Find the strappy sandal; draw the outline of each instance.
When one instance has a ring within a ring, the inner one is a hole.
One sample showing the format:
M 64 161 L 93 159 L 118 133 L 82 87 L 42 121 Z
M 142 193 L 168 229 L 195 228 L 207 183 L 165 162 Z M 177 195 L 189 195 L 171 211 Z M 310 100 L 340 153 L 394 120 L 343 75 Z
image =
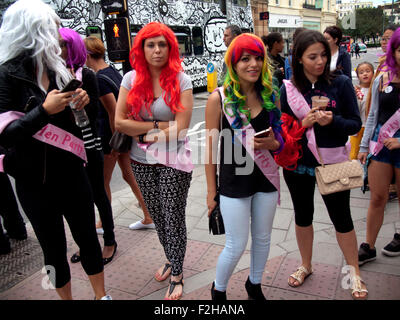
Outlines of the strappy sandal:
M 180 300 L 183 294 L 183 288 L 184 284 L 183 279 L 183 274 L 182 277 L 179 281 L 172 281 L 170 278 L 169 285 L 168 298 L 163 299 L 165 300 Z M 170 297 L 174 290 L 177 285 L 181 285 L 182 287 L 182 293 L 175 298 L 176 299 L 171 299 Z
M 173 266 L 169 263 L 165 263 L 165 265 L 161 275 L 158 274 L 158 270 L 157 272 L 154 276 L 155 280 L 156 280 L 160 282 L 161 282 L 167 279 L 169 275 L 164 278 L 163 277 L 168 270 L 168 269 L 172 267 Z
M 288 280 L 288 284 L 292 287 L 298 287 L 302 285 L 307 277 L 313 273 L 313 269 L 309 270 L 303 266 L 299 266 L 301 267 L 298 267 L 297 271 L 290 275 L 289 279 Z M 298 282 L 298 285 L 294 285 L 296 284 L 290 282 L 290 278 L 292 278 Z
M 351 294 L 353 299 L 356 300 L 366 300 L 368 297 L 368 290 L 362 288 L 362 284 L 366 285 L 366 283 L 362 280 L 360 276 L 355 275 L 352 279 L 352 288 L 351 286 L 352 291 Z M 358 297 L 354 294 L 357 293 L 360 295 L 362 293 L 367 293 L 365 294 L 367 295 Z

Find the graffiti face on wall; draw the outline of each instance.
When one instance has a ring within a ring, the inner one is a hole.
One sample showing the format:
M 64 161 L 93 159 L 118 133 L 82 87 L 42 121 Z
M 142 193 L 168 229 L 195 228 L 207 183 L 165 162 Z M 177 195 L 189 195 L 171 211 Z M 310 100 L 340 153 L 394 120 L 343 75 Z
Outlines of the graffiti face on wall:
M 159 21 L 171 26 L 200 27 L 202 30 L 204 38 L 204 51 L 203 55 L 190 55 L 184 57 L 183 66 L 186 73 L 191 76 L 194 87 L 206 86 L 206 67 L 209 62 L 213 62 L 222 67 L 223 54 L 226 48 L 223 42 L 223 33 L 226 26 L 226 17 L 222 15 L 217 3 L 188 0 L 179 1 L 173 0 L 128 0 L 128 5 L 130 24 L 137 25 L 144 25 L 152 21 Z M 61 19 L 62 26 L 73 29 L 83 35 L 87 26 L 100 26 L 104 31 L 103 17 L 100 0 L 42 0 L 52 6 Z M 231 14 L 232 22 L 242 28 L 251 29 L 253 25 L 250 6 L 246 8 L 233 6 Z M 7 7 L 12 4 L 16 0 L 2 0 L 0 4 L 0 18 Z M 122 66 L 117 64 L 116 67 L 122 70 Z

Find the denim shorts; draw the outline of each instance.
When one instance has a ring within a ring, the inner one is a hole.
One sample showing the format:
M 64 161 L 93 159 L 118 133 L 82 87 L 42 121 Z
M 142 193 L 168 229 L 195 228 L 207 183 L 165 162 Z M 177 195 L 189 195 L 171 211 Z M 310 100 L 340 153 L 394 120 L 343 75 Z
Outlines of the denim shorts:
M 389 150 L 389 149 L 384 146 L 381 150 L 376 156 L 372 155 L 370 159 L 370 160 L 374 160 L 380 162 L 387 163 L 392 165 L 396 168 L 400 168 L 400 149 Z M 378 136 L 381 125 L 378 125 L 375 131 L 374 135 L 372 139 L 373 141 L 377 141 Z M 396 138 L 400 138 L 400 130 L 395 133 L 394 137 Z

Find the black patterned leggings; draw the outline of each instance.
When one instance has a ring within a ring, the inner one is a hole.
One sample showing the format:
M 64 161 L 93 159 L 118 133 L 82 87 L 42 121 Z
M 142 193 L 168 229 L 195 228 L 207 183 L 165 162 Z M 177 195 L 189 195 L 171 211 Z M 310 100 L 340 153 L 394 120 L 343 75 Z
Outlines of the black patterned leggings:
M 155 166 L 139 164 L 133 161 L 131 164 L 137 182 L 151 217 L 155 224 L 160 243 L 163 246 L 166 257 L 172 266 L 172 275 L 176 276 L 182 274 L 187 241 L 187 235 L 185 217 L 185 212 L 188 193 L 192 176 L 192 173 L 188 173 L 165 166 Z

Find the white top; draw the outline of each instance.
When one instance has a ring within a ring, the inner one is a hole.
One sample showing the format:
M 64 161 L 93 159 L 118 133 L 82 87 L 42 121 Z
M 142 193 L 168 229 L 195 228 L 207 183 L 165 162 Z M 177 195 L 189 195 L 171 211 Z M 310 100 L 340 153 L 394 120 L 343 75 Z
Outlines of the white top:
M 331 56 L 330 70 L 331 72 L 335 70 L 337 65 L 338 56 L 339 54 L 339 50 L 337 50 L 335 54 Z
M 152 117 L 148 114 L 146 108 L 143 107 L 140 112 L 140 115 L 143 121 L 151 121 L 155 120 L 162 121 L 174 121 L 175 117 L 170 108 L 165 102 L 161 94 L 150 106 L 150 108 L 152 115 Z M 146 164 L 157 164 L 158 161 L 147 154 L 141 149 L 137 146 L 137 142 L 134 138 L 132 144 L 130 154 L 130 158 L 138 162 Z M 191 78 L 181 71 L 178 75 L 178 81 L 179 79 L 181 93 L 189 89 L 193 89 Z M 133 70 L 127 73 L 126 73 L 122 80 L 121 84 L 125 89 L 130 90 L 133 79 L 132 79 L 137 73 Z M 166 143 L 166 151 L 171 151 L 175 150 L 179 151 L 180 148 L 184 147 L 184 141 L 179 141 L 176 143 Z

